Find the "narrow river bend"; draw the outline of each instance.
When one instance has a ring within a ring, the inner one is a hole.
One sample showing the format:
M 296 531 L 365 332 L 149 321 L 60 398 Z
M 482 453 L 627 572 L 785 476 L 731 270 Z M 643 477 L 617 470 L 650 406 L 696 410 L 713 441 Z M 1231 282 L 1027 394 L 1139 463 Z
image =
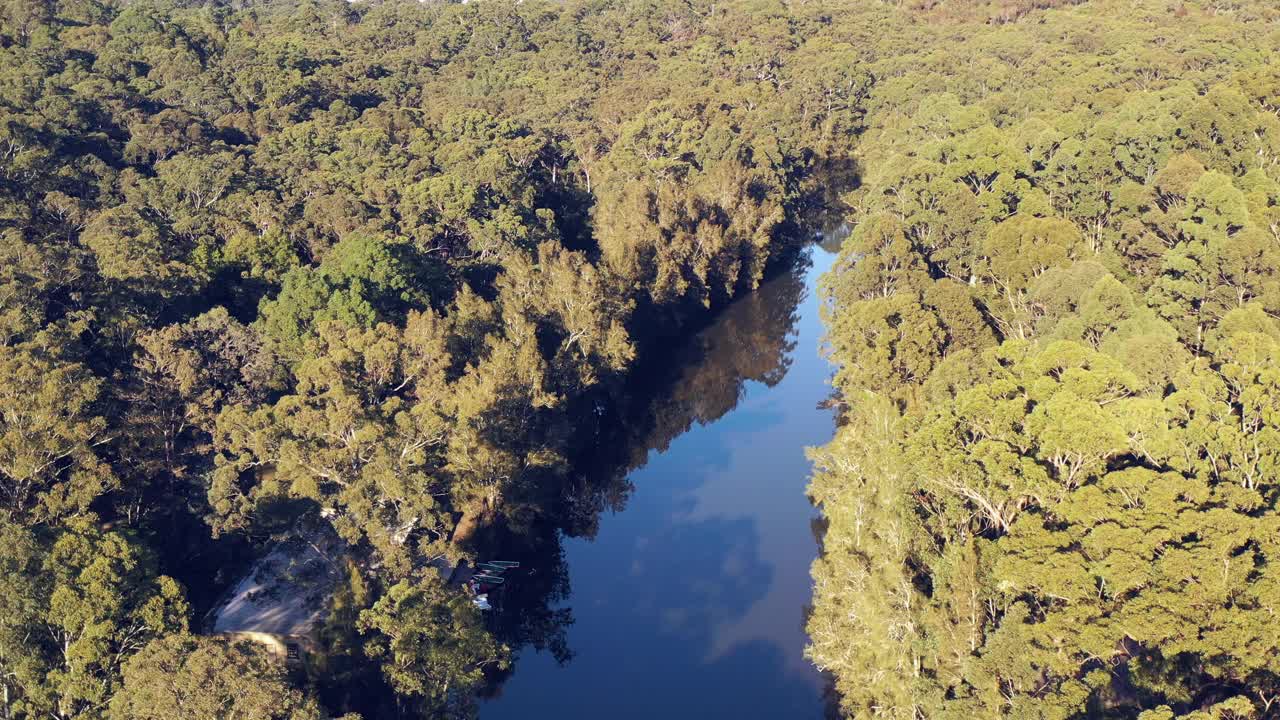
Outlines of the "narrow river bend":
M 803 492 L 810 472 L 804 448 L 825 443 L 833 432 L 832 412 L 819 406 L 829 393 L 830 365 L 818 354 L 822 328 L 815 281 L 829 268 L 835 256 L 816 245 L 794 267 L 767 280 L 757 291 L 734 302 L 671 357 L 682 363 L 675 380 L 653 401 L 654 435 L 641 445 L 640 465 L 627 476 L 628 493 L 621 510 L 603 513 L 592 538 L 565 537 L 561 544 L 568 591 L 550 609 L 573 619 L 562 635 L 571 655 L 519 647 L 514 672 L 481 707 L 481 720 L 592 719 L 821 718 L 824 706 L 822 678 L 803 657 L 805 612 L 810 599 L 809 566 L 818 551 L 812 528 L 815 513 Z

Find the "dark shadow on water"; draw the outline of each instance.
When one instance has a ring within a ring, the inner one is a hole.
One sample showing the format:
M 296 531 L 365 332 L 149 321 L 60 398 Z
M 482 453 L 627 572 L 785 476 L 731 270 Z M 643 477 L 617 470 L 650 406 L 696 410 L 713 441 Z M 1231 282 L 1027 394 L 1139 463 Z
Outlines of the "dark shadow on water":
M 708 476 L 731 471 L 735 453 L 717 434 L 707 441 L 683 444 L 676 464 L 688 472 L 642 473 L 653 457 L 671 452 L 673 442 L 693 429 L 715 423 L 726 438 L 750 437 L 786 421 L 768 406 L 741 407 L 750 381 L 773 389 L 789 374 L 797 348 L 796 327 L 811 268 L 810 255 L 805 254 L 767 279 L 757 291 L 731 303 L 683 343 L 669 350 L 649 353 L 624 388 L 608 388 L 587 400 L 570 482 L 555 484 L 556 496 L 537 495 L 553 484 L 531 484 L 529 497 L 512 503 L 505 517 L 484 530 L 476 542 L 479 553 L 521 561 L 523 573 L 504 590 L 490 621 L 497 636 L 518 652 L 513 668 L 493 677 L 481 709 L 482 718 L 595 717 L 818 717 L 821 705 L 819 680 L 797 680 L 795 658 L 786 658 L 777 643 L 749 636 L 718 648 L 724 626 L 747 620 L 749 611 L 776 587 L 776 563 L 763 560 L 761 532 L 754 517 L 717 515 L 695 518 L 692 497 Z M 795 606 L 793 617 L 780 619 L 791 628 L 803 620 L 803 607 Z M 504 685 L 513 672 L 520 680 L 521 691 L 513 695 Z M 572 668 L 572 692 L 561 692 L 565 681 L 566 664 Z M 643 474 L 647 492 L 636 495 L 634 481 Z M 609 513 L 610 534 L 601 536 L 601 517 Z M 805 572 L 812 557 L 795 558 Z M 570 588 L 570 564 L 577 582 Z M 789 482 L 803 482 L 803 471 Z M 575 550 L 565 553 L 571 537 Z

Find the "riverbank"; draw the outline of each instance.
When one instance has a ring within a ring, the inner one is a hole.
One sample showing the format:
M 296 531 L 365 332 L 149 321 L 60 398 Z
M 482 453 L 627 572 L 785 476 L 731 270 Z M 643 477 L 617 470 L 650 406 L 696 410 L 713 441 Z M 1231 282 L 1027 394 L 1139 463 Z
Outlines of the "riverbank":
M 807 568 L 817 550 L 810 526 L 813 511 L 802 494 L 809 468 L 803 448 L 826 441 L 832 429 L 832 413 L 817 406 L 829 395 L 828 368 L 818 353 L 820 327 L 815 282 L 832 258 L 816 246 L 794 266 L 772 275 L 757 292 L 740 297 L 667 354 L 664 378 L 617 429 L 627 448 L 611 454 L 626 460 L 600 475 L 613 478 L 609 490 L 571 504 L 592 508 L 590 521 L 543 528 L 555 542 L 543 543 L 541 557 L 559 577 L 546 597 L 517 596 L 494 619 L 527 624 L 533 618 L 560 623 L 556 636 L 525 637 L 510 676 L 500 677 L 480 712 L 483 720 L 555 713 L 562 717 L 708 717 L 736 707 L 745 716 L 820 718 L 825 710 L 822 680 L 803 658 L 803 622 L 809 587 Z M 627 676 L 625 687 L 608 679 Z

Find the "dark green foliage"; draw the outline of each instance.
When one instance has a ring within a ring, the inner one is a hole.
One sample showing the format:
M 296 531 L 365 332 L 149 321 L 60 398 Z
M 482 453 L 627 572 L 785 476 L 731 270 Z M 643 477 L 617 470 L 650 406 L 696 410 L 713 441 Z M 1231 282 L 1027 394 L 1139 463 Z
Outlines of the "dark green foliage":
M 455 591 L 427 583 L 435 561 L 463 556 L 477 527 L 540 513 L 535 498 L 558 498 L 581 433 L 575 414 L 621 386 L 639 351 L 636 334 L 754 289 L 767 265 L 794 248 L 798 218 L 820 194 L 817 179 L 827 166 L 846 165 L 870 81 L 821 8 L 694 2 L 621 3 L 221 2 L 18 0 L 0 5 L 0 523 L 36 538 L 96 532 L 157 548 L 146 562 L 204 589 L 227 581 L 205 564 L 221 553 L 199 528 L 260 545 L 312 519 L 333 524 L 373 589 L 347 611 L 341 642 L 379 649 L 388 684 L 430 710 L 469 708 L 460 698 L 506 657 Z M 257 656 L 180 635 L 149 647 L 141 636 L 117 647 L 110 666 L 88 668 L 47 653 L 0 654 L 0 678 L 22 678 L 0 713 L 7 717 L 101 716 L 124 671 L 129 689 L 112 708 L 121 717 L 182 713 L 212 706 L 184 698 L 211 672 L 211 694 L 233 682 L 213 666 L 244 664 L 247 712 L 257 715 L 278 695 L 309 713 Z M 12 582 L 53 583 L 44 560 L 16 561 Z M 423 643 L 396 637 L 395 624 L 421 624 Z M 32 605 L 5 632 L 48 620 Z M 71 670 L 53 672 L 60 663 L 98 679 L 91 693 Z M 166 673 L 181 680 L 173 693 L 154 685 Z
M 0 0 L 0 529 L 5 539 L 0 648 L 5 717 L 96 717 L 111 711 L 135 717 L 162 696 L 176 714 L 204 679 L 233 693 L 224 665 L 241 665 L 250 709 L 321 713 L 259 654 L 182 634 L 188 619 L 177 576 L 207 574 L 214 533 L 258 544 L 311 522 L 329 522 L 350 547 L 352 585 L 332 619 L 329 676 L 398 690 L 400 710 L 469 713 L 468 695 L 509 658 L 457 593 L 434 580 L 434 563 L 460 557 L 487 525 L 537 526 L 541 499 L 561 497 L 574 453 L 592 438 L 580 415 L 619 394 L 657 326 L 754 289 L 768 266 L 795 248 L 802 214 L 852 183 L 853 235 L 826 286 L 832 352 L 848 424 L 818 458 L 813 494 L 830 519 L 812 624 L 814 660 L 835 672 L 849 713 L 867 717 L 1244 717 L 1268 713 L 1280 688 L 1268 618 L 1273 609 L 1280 341 L 1280 92 L 1274 6 L 1264 1 L 934 0 L 901 3 L 657 2 L 225 2 Z M 358 689 L 328 691 L 338 713 Z M 173 694 L 153 686 L 165 674 L 183 680 Z

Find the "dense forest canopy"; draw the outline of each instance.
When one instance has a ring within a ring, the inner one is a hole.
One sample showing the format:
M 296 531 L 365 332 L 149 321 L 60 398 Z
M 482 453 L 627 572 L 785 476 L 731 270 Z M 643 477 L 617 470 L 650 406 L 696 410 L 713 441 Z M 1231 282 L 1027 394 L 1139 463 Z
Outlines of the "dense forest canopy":
M 863 184 L 848 196 L 856 228 L 827 284 L 829 339 L 845 414 L 835 441 L 818 451 L 811 493 L 829 521 L 823 557 L 815 564 L 816 610 L 809 623 L 812 659 L 835 674 L 845 713 L 855 718 L 1249 718 L 1274 716 L 1280 684 L 1276 632 L 1280 449 L 1280 56 L 1272 3 L 1088 2 L 999 24 L 964 19 L 920 28 L 919 41 L 868 67 L 878 81 L 866 103 L 868 128 L 858 142 Z
M 834 442 L 817 452 L 811 495 L 828 520 L 809 628 L 812 660 L 832 674 L 849 717 L 1260 718 L 1280 707 L 1275 632 L 1280 409 L 1280 10 L 1265 0 L 940 0 L 846 3 L 696 0 L 448 3 L 411 0 L 1 0 L 0 15 L 0 683 L 4 718 L 88 718 L 452 716 L 474 712 L 473 695 L 509 667 L 515 642 L 560 649 L 549 604 L 498 628 L 437 575 L 439 565 L 475 555 L 481 537 L 522 532 L 536 545 L 562 532 L 591 534 L 599 509 L 617 501 L 620 473 L 695 419 L 719 412 L 696 367 L 666 403 L 634 400 L 639 375 L 663 377 L 661 343 L 754 287 L 809 239 L 804 218 L 818 209 L 845 209 L 853 232 L 826 284 L 829 345 L 843 420 Z M 320 525 L 348 548 L 316 662 L 287 673 L 258 645 L 207 633 L 206 614 L 248 557 Z M 734 359 L 729 392 L 779 355 L 767 337 L 755 356 Z M 540 592 L 555 598 L 563 580 L 550 571 Z M 605 413 L 636 424 L 596 429 Z
M 14 0 L 0 5 L 0 440 L 0 673 L 5 717 L 192 717 L 228 702 L 250 715 L 313 716 L 322 709 L 287 683 L 318 687 L 329 712 L 467 713 L 472 689 L 509 662 L 509 651 L 457 590 L 443 587 L 435 567 L 468 554 L 477 529 L 509 522 L 530 523 L 571 478 L 572 455 L 595 439 L 585 417 L 624 390 L 630 366 L 648 344 L 749 289 L 801 242 L 799 216 L 822 201 L 830 173 L 846 173 L 870 80 L 821 7 L 668 3 L 215 2 Z M 350 548 L 352 564 L 324 635 L 329 657 L 300 681 L 273 671 L 257 648 L 201 636 L 204 614 L 246 556 L 317 521 L 328 524 Z

